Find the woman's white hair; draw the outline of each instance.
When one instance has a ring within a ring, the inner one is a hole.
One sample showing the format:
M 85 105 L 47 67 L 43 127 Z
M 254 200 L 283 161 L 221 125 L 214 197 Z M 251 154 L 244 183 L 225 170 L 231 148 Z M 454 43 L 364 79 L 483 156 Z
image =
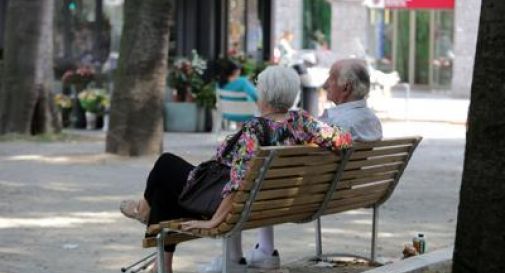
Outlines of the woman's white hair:
M 298 75 L 294 70 L 294 69 L 281 66 L 270 66 L 258 75 L 257 88 L 260 99 L 266 102 L 270 106 L 275 109 L 287 110 L 293 106 L 300 90 L 300 79 Z

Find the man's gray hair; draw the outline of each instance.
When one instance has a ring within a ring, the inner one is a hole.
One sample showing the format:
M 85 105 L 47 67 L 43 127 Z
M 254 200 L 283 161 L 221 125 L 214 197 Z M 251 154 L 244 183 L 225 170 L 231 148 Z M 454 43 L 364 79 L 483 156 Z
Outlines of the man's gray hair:
M 300 90 L 300 79 L 298 75 L 294 70 L 295 69 L 279 66 L 270 66 L 259 74 L 257 84 L 258 96 L 274 109 L 286 110 L 292 107 Z
M 369 93 L 370 89 L 370 75 L 364 61 L 358 60 L 346 60 L 341 63 L 339 71 L 339 76 L 337 80 L 338 85 L 350 84 L 352 89 L 351 96 L 356 99 L 362 99 L 366 97 Z

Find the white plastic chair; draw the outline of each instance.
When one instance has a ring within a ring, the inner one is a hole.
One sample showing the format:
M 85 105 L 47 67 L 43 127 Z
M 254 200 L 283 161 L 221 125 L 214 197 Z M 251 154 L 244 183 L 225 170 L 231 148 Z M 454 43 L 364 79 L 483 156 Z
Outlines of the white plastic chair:
M 217 113 L 215 121 L 214 119 L 213 130 L 218 136 L 222 129 L 223 121 L 230 122 L 242 122 L 246 121 L 250 118 L 256 116 L 258 112 L 258 109 L 256 103 L 252 101 L 247 101 L 248 95 L 244 92 L 229 91 L 224 89 L 216 88 L 216 103 Z

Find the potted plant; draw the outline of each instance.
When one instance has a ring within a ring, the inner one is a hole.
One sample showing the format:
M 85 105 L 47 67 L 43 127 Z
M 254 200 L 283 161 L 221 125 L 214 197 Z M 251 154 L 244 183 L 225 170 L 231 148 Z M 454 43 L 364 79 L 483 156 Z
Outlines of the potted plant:
M 89 66 L 82 65 L 75 68 L 69 69 L 63 74 L 62 78 L 63 88 L 71 88 L 70 94 L 72 102 L 72 113 L 71 122 L 73 127 L 78 128 L 83 128 L 86 126 L 85 121 L 85 110 L 82 108 L 78 98 L 79 93 L 85 89 L 95 78 L 96 73 L 93 68 Z
M 212 80 L 204 85 L 199 91 L 195 93 L 195 101 L 197 105 L 199 110 L 198 115 L 198 131 L 206 131 L 212 129 L 212 118 L 213 116 L 212 111 L 215 111 L 216 105 L 216 92 L 215 90 L 216 86 L 216 82 Z
M 78 98 L 80 105 L 85 111 L 86 121 L 86 129 L 95 129 L 96 127 L 97 115 L 103 115 L 106 109 L 109 105 L 109 98 L 104 89 L 99 89 L 92 88 L 83 90 L 79 93 Z
M 231 58 L 231 59 L 238 63 L 240 63 L 242 67 L 242 75 L 248 77 L 250 81 L 254 81 L 261 72 L 267 67 L 269 63 L 265 61 L 252 58 L 247 58 L 243 56 L 235 56 Z
M 207 67 L 207 62 L 202 58 L 193 49 L 191 59 L 185 58 L 177 58 L 171 66 L 169 70 L 168 81 L 169 90 L 174 90 L 168 94 L 168 100 L 165 104 L 165 129 L 168 131 L 191 132 L 204 130 L 205 118 L 205 111 L 200 103 L 203 100 L 198 96 L 205 88 L 206 84 L 204 78 L 204 74 Z
M 72 102 L 71 98 L 67 95 L 61 93 L 54 96 L 54 102 L 56 106 L 60 113 L 61 123 L 64 128 L 68 127 L 70 124 L 70 115 L 72 108 Z

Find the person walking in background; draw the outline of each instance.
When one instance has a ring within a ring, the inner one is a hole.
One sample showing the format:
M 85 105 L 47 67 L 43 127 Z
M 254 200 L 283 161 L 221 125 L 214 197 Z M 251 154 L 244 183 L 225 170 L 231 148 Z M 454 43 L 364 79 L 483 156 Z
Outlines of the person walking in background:
M 279 41 L 279 44 L 275 47 L 274 52 L 274 56 L 275 60 L 279 65 L 288 66 L 292 65 L 293 60 L 295 53 L 296 55 L 296 51 L 292 46 L 292 42 L 294 38 L 294 37 L 293 33 L 289 31 L 284 31 Z

